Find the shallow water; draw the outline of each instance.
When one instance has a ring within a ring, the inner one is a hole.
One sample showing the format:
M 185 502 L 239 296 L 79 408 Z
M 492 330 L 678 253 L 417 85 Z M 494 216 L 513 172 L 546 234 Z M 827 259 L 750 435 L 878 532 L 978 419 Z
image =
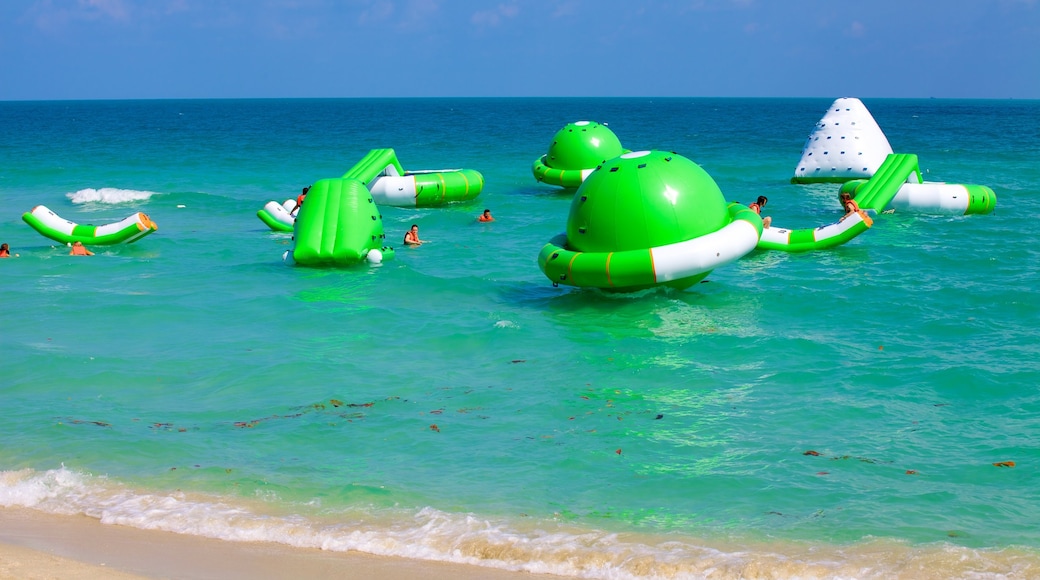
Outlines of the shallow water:
M 927 179 L 990 185 L 998 196 L 997 210 L 988 216 L 883 215 L 870 231 L 836 250 L 806 254 L 752 253 L 685 292 L 659 290 L 620 295 L 552 286 L 535 265 L 540 246 L 564 229 L 571 197 L 534 181 L 529 168 L 561 126 L 583 118 L 608 123 L 628 149 L 670 149 L 701 164 L 734 202 L 766 194 L 775 225 L 799 228 L 835 221 L 835 188 L 788 184 L 805 138 L 831 99 L 387 99 L 0 103 L 1 236 L 21 257 L 0 263 L 0 285 L 8 307 L 0 315 L 5 356 L 0 364 L 0 402 L 13 411 L 0 426 L 0 504 L 95 516 L 103 521 L 230 539 L 256 539 L 589 577 L 1024 577 L 1040 570 L 1038 506 L 1036 287 L 1040 103 L 1018 101 L 865 100 L 896 151 L 917 153 Z M 488 185 L 474 203 L 429 209 L 381 208 L 391 244 L 414 222 L 430 243 L 375 266 L 327 270 L 288 267 L 280 261 L 290 236 L 270 232 L 254 215 L 270 199 L 284 200 L 318 178 L 339 176 L 375 147 L 394 147 L 405 169 L 463 167 L 481 170 Z M 71 259 L 19 219 L 38 203 L 77 223 L 105 223 L 144 210 L 160 230 L 132 246 L 97 247 L 93 259 Z M 496 223 L 474 222 L 483 207 L 492 208 Z

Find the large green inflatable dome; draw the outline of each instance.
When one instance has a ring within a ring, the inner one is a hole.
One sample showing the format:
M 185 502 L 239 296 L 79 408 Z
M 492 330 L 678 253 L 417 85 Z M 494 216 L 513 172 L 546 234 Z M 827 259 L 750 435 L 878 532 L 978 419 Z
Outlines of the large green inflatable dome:
M 607 161 L 589 176 L 578 189 L 572 202 L 566 232 L 569 248 L 583 252 L 615 252 L 656 247 L 688 240 L 717 231 L 730 222 L 726 200 L 713 178 L 697 164 L 676 153 L 657 151 L 638 151 L 624 154 Z
M 608 159 L 618 156 L 624 152 L 619 139 L 608 127 L 599 123 L 587 121 L 579 121 L 565 126 L 556 133 L 545 157 L 546 166 L 557 169 L 591 169 Z

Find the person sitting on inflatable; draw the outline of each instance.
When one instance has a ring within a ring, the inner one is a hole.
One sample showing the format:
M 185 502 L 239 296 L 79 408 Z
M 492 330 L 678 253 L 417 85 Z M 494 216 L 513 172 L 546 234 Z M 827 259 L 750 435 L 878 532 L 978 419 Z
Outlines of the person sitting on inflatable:
M 482 222 L 490 222 L 494 220 L 489 209 L 484 209 L 483 213 L 477 218 L 477 221 Z
M 758 196 L 757 201 L 748 205 L 749 208 L 757 214 L 761 215 L 761 210 L 766 204 L 768 200 L 766 196 Z M 769 228 L 771 223 L 771 216 L 764 216 L 762 219 L 763 228 Z
M 840 200 L 845 214 L 839 221 L 843 220 L 853 214 L 857 213 L 860 209 L 857 203 L 852 198 L 850 193 L 845 192 L 840 194 Z

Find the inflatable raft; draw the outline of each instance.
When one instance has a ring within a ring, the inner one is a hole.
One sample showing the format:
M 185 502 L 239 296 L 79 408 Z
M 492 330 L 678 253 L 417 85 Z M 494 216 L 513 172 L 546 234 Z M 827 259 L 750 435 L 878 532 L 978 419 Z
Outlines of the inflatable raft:
M 756 247 L 760 249 L 793 252 L 802 252 L 826 249 L 844 244 L 869 229 L 872 225 L 872 220 L 866 213 L 861 210 L 848 216 L 837 222 L 815 228 L 791 230 L 774 226 L 763 230 Z
M 274 231 L 285 232 L 293 232 L 296 217 L 292 213 L 296 208 L 296 199 L 289 199 L 280 204 L 275 201 L 269 201 L 262 209 L 257 211 L 257 216 Z
M 384 245 L 385 238 L 381 216 L 372 196 L 362 182 L 355 179 L 323 179 L 313 184 L 295 220 L 293 246 L 286 256 L 286 260 L 305 266 L 349 266 L 363 261 L 378 262 L 393 256 L 393 248 Z
M 565 126 L 555 134 L 546 154 L 535 161 L 532 168 L 535 179 L 539 182 L 569 189 L 577 189 L 596 167 L 607 160 L 618 156 L 626 152 L 616 135 L 604 125 L 588 121 L 579 121 Z
M 462 202 L 474 199 L 481 193 L 485 182 L 481 173 L 470 169 L 449 169 L 405 171 L 398 160 L 393 149 L 386 148 L 372 150 L 343 176 L 344 179 L 355 179 L 365 184 L 377 204 L 404 207 L 433 207 L 455 202 Z
M 24 221 L 43 236 L 63 244 L 70 244 L 78 241 L 88 245 L 109 245 L 123 243 L 133 243 L 157 230 L 157 226 L 146 214 L 138 212 L 118 222 L 99 226 L 78 224 L 62 218 L 43 205 L 39 205 L 22 215 Z

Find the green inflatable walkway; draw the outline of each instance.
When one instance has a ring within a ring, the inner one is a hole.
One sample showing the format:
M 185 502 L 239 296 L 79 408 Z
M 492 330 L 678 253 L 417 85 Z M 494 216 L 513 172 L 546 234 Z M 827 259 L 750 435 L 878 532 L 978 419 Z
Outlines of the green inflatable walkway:
M 356 179 L 367 185 L 386 170 L 390 165 L 396 169 L 398 175 L 405 175 L 405 171 L 397 159 L 395 152 L 391 147 L 372 150 L 341 177 L 345 179 Z
M 919 184 L 923 181 L 919 167 L 917 154 L 889 154 L 883 163 L 869 180 L 856 189 L 854 201 L 860 208 L 865 210 L 870 209 L 880 213 L 896 195 L 912 173 L 916 173 Z

